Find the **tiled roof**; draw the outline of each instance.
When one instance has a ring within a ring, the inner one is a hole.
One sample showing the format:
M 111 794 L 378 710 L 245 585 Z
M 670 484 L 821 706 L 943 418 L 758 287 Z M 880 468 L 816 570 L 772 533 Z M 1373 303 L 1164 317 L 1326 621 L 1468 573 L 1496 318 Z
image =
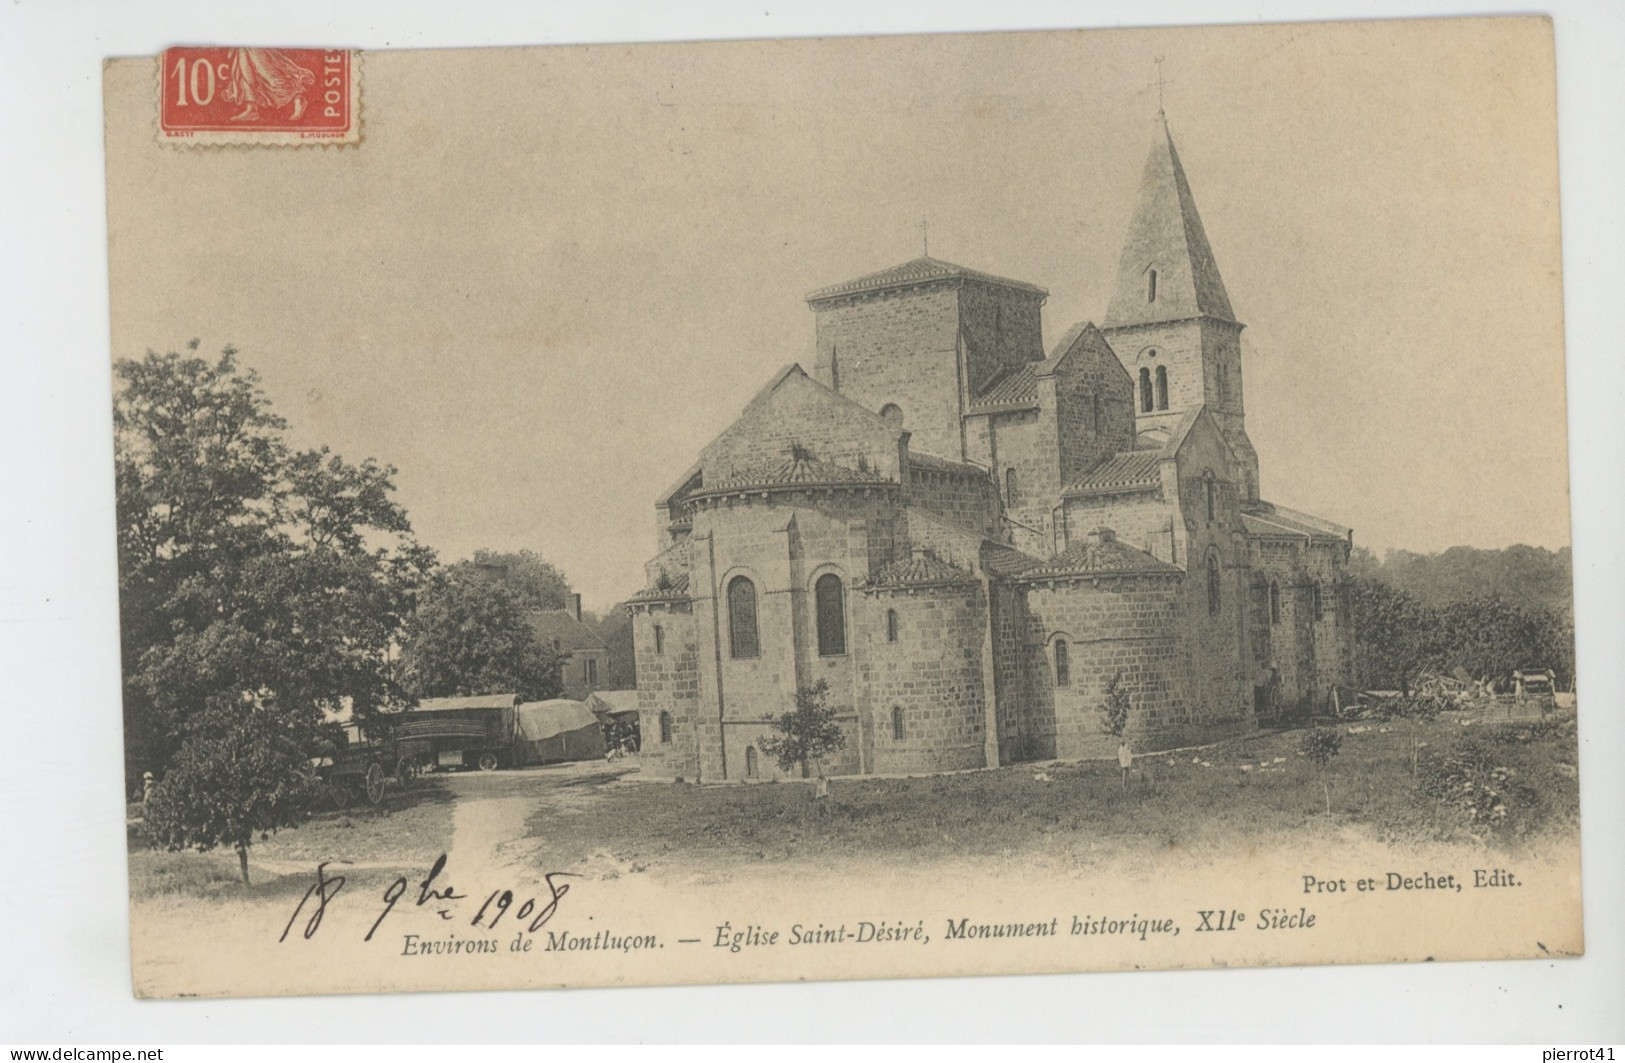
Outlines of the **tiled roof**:
M 883 587 L 951 584 L 976 582 L 974 575 L 929 553 L 922 552 L 916 555 L 899 559 L 883 567 L 870 582 L 871 586 Z
M 560 650 L 570 652 L 581 650 L 598 650 L 607 649 L 607 645 L 594 631 L 565 610 L 553 610 L 532 613 L 528 619 L 533 629 L 545 644 L 552 645 L 557 640 Z
M 892 482 L 872 470 L 860 470 L 818 460 L 805 453 L 797 453 L 776 464 L 766 465 L 705 485 L 690 496 L 695 497 L 756 488 L 801 485 L 856 485 Z
M 665 587 L 656 586 L 643 589 L 633 596 L 632 601 L 656 601 L 687 598 L 690 580 L 687 572 L 679 572 L 674 575 L 669 576 Z
M 989 541 L 983 544 L 980 553 L 981 566 L 988 574 L 1000 578 L 1010 578 L 1015 577 L 1043 563 L 1040 559 L 1033 557 L 1006 545 Z
M 1108 531 L 1102 530 L 1074 543 L 1059 555 L 1021 573 L 1021 579 L 1039 579 L 1077 575 L 1110 574 L 1180 574 L 1180 569 L 1149 554 L 1120 542 Z
M 1068 495 L 1141 490 L 1158 487 L 1161 483 L 1160 466 L 1163 456 L 1158 450 L 1137 450 L 1121 452 L 1107 457 L 1082 478 L 1068 487 L 1064 493 Z
M 840 296 L 899 287 L 905 287 L 942 279 L 969 279 L 1044 296 L 1048 294 L 1046 290 L 1034 285 L 971 269 L 928 257 L 922 257 L 906 263 L 848 281 L 818 289 L 807 296 L 809 302 Z
M 980 408 L 1030 405 L 1037 402 L 1038 394 L 1035 363 L 1028 363 L 1017 368 L 1006 370 L 999 376 L 973 400 L 972 409 Z
M 1250 536 L 1261 538 L 1309 538 L 1342 542 L 1347 538 L 1348 530 L 1334 524 L 1265 503 L 1259 503 L 1258 508 L 1242 512 L 1243 527 Z

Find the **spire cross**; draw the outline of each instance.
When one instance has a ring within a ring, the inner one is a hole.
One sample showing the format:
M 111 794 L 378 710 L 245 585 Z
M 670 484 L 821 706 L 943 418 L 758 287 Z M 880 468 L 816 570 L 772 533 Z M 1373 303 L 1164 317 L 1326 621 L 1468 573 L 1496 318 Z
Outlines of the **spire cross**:
M 921 227 L 923 253 L 924 257 L 929 257 L 929 246 L 928 223 L 927 219 L 922 218 Z

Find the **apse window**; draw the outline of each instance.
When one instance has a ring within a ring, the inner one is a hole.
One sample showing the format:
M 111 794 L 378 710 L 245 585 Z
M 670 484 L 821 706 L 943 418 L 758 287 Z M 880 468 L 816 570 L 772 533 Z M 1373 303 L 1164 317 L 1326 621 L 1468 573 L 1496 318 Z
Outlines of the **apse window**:
M 820 577 L 815 584 L 816 625 L 819 651 L 820 656 L 843 656 L 846 651 L 844 612 L 844 590 L 839 577 L 831 573 Z
M 672 724 L 672 718 L 669 712 L 661 712 L 659 716 L 659 735 L 661 744 L 670 744 L 672 740 L 673 725 Z
M 1157 271 L 1154 269 L 1150 269 L 1147 275 L 1147 299 L 1148 303 L 1155 302 L 1157 295 Z
M 1056 686 L 1061 687 L 1070 686 L 1070 671 L 1069 646 L 1067 640 L 1058 638 L 1053 644 L 1055 680 Z
M 737 576 L 729 583 L 728 590 L 730 646 L 731 656 L 735 658 L 754 658 L 759 656 L 756 591 L 751 580 L 743 576 Z
M 904 712 L 901 706 L 892 706 L 892 736 L 894 741 L 901 742 L 905 737 L 905 729 Z

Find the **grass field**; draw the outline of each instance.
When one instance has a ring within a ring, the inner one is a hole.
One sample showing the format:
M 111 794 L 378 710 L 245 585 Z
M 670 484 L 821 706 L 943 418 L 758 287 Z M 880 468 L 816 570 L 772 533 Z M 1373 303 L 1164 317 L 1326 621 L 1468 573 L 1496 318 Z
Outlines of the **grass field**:
M 802 782 L 713 787 L 628 781 L 601 787 L 592 800 L 539 811 L 528 828 L 558 858 L 581 859 L 600 853 L 634 869 L 715 867 L 741 863 L 834 864 L 848 858 L 1032 857 L 1050 865 L 1118 864 L 1160 850 L 1179 849 L 1193 861 L 1243 847 L 1357 832 L 1375 842 L 1450 842 L 1517 848 L 1575 829 L 1578 814 L 1575 735 L 1572 716 L 1539 725 L 1463 723 L 1456 716 L 1429 721 L 1400 720 L 1340 725 L 1341 747 L 1323 778 L 1299 750 L 1304 731 L 1258 734 L 1197 751 L 1141 757 L 1125 791 L 1116 762 L 1012 766 L 995 770 L 920 778 L 832 779 L 829 798 L 819 808 Z M 1481 817 L 1462 807 L 1460 766 L 1493 784 L 1499 812 Z

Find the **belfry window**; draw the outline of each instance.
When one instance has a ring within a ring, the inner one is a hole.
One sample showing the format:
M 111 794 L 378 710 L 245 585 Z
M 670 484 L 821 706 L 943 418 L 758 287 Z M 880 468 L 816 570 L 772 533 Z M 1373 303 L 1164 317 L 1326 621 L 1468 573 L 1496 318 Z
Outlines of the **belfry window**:
M 1204 480 L 1204 487 L 1206 519 L 1210 522 L 1216 520 L 1216 485 L 1210 473 Z
M 1166 366 L 1159 365 L 1156 370 L 1156 409 L 1161 410 L 1167 410 L 1169 405 L 1168 376 Z
M 1281 621 L 1281 599 L 1279 582 L 1271 581 L 1268 588 L 1269 604 L 1269 616 L 1271 625 L 1278 625 Z
M 1155 302 L 1157 295 L 1157 271 L 1154 269 L 1150 269 L 1147 275 L 1147 299 L 1148 303 Z
M 1148 413 L 1153 411 L 1153 397 L 1150 368 L 1142 367 L 1139 372 L 1140 411 Z
M 899 621 L 896 609 L 888 609 L 886 616 L 886 639 L 888 643 L 894 643 L 898 641 Z
M 816 626 L 819 656 L 838 656 L 846 653 L 844 609 L 844 593 L 841 579 L 832 572 L 819 577 L 815 585 Z
M 902 742 L 905 737 L 905 730 L 904 711 L 901 706 L 892 706 L 892 736 L 894 741 Z
M 1098 392 L 1092 395 L 1092 429 L 1094 433 L 1098 435 L 1100 431 L 1101 421 L 1101 399 Z
M 738 576 L 729 582 L 727 592 L 729 615 L 730 653 L 733 658 L 753 658 L 759 656 L 759 644 L 757 620 L 757 599 L 754 584 L 746 576 Z
M 1056 686 L 1062 687 L 1070 685 L 1070 672 L 1069 645 L 1065 638 L 1057 638 L 1054 643 L 1054 658 L 1055 680 Z
M 1220 612 L 1221 604 L 1221 588 L 1220 565 L 1219 560 L 1216 554 L 1210 554 L 1207 561 L 1207 579 L 1208 603 L 1210 615 L 1216 615 Z

